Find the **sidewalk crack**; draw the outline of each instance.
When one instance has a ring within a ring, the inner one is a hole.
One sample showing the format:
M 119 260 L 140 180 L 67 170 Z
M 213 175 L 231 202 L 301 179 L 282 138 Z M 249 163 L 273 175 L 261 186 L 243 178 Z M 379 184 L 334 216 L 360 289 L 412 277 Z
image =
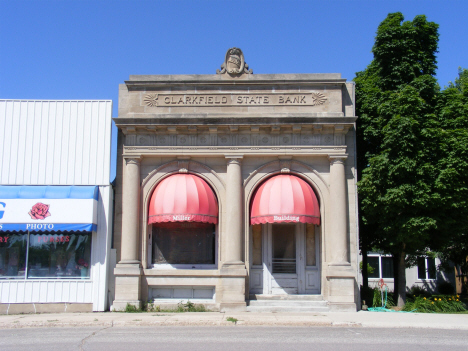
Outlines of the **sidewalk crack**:
M 82 351 L 84 350 L 83 347 L 86 341 L 91 338 L 91 337 L 96 335 L 98 333 L 107 329 L 112 328 L 113 328 L 113 322 L 112 320 L 112 325 L 107 327 L 102 328 L 92 333 L 81 340 L 80 349 L 80 351 Z

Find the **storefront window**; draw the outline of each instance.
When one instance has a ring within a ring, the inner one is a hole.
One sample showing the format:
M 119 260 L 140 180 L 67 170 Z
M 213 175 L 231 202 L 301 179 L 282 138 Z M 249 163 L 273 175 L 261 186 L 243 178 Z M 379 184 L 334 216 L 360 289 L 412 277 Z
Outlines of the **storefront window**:
M 153 226 L 153 236 L 152 241 L 153 247 L 152 258 L 153 264 L 215 264 L 215 224 L 191 222 L 172 222 L 170 223 L 160 223 Z
M 89 278 L 90 274 L 91 242 L 91 236 L 89 233 L 83 234 L 57 233 L 59 234 L 30 234 L 29 252 L 28 261 L 28 278 Z
M 25 275 L 27 243 L 27 234 L 24 233 L 20 234 L 4 234 L 0 235 L 0 278 L 19 279 L 23 279 Z
M 252 228 L 252 237 L 253 245 L 252 249 L 253 253 L 252 262 L 253 265 L 262 265 L 262 228 L 261 224 L 257 224 L 259 225 L 253 225 Z
M 306 226 L 306 265 L 309 266 L 316 266 L 316 252 L 315 233 L 315 225 L 313 224 L 309 224 L 309 222 Z

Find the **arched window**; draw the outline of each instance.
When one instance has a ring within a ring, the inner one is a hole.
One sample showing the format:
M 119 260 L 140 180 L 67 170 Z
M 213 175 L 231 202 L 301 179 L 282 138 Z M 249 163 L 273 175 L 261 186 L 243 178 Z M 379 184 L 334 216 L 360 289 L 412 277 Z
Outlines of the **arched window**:
M 190 174 L 176 174 L 166 178 L 158 184 L 151 198 L 149 209 L 148 223 L 152 225 L 152 261 L 153 267 L 200 268 L 199 266 L 216 265 L 216 226 L 218 222 L 218 206 L 215 194 L 209 185 L 200 177 Z

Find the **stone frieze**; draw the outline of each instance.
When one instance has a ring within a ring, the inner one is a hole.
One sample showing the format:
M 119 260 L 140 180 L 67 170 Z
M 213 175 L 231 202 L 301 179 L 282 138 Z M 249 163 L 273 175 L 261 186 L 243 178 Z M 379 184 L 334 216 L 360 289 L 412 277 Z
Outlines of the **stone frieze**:
M 185 107 L 204 106 L 202 107 L 245 106 L 253 107 L 256 106 L 316 106 L 325 104 L 328 100 L 325 94 L 318 92 L 301 92 L 299 93 L 264 93 L 260 94 L 244 93 L 211 93 L 207 94 L 193 93 L 151 93 L 144 95 L 142 102 L 142 106 L 153 107 Z
M 190 128 L 161 127 L 158 129 L 139 129 L 131 128 L 126 131 L 125 144 L 127 146 L 182 147 L 195 147 L 199 146 L 204 147 L 246 147 L 269 146 L 273 147 L 282 146 L 330 146 L 334 145 L 339 146 L 346 144 L 345 136 L 350 127 L 337 125 L 333 126 L 325 126 L 317 125 L 312 128 L 304 129 L 297 127 L 283 130 L 277 126 L 266 128 L 252 127 L 249 129 L 239 129 L 235 127 L 227 128 L 210 128 L 205 130 L 194 127 Z

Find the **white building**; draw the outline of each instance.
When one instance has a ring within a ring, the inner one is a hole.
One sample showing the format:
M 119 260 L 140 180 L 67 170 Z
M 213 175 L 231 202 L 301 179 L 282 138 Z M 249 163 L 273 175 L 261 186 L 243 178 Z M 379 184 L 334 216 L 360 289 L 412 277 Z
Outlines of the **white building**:
M 418 257 L 416 265 L 406 269 L 406 281 L 407 291 L 414 287 L 419 287 L 431 293 L 440 293 L 439 289 L 439 285 L 446 282 L 451 283 L 455 288 L 455 275 L 453 270 L 449 272 L 445 272 L 437 268 L 441 263 L 440 258 L 422 257 Z M 370 251 L 368 254 L 368 263 L 372 268 L 373 272 L 368 275 L 369 287 L 377 287 L 380 280 L 383 279 L 385 283 L 388 287 L 389 291 L 394 291 L 394 274 L 393 257 L 389 255 L 384 255 Z
M 102 311 L 108 308 L 108 272 L 112 227 L 113 191 L 110 182 L 110 162 L 112 101 L 52 101 L 0 100 L 0 310 L 0 314 L 73 311 Z

